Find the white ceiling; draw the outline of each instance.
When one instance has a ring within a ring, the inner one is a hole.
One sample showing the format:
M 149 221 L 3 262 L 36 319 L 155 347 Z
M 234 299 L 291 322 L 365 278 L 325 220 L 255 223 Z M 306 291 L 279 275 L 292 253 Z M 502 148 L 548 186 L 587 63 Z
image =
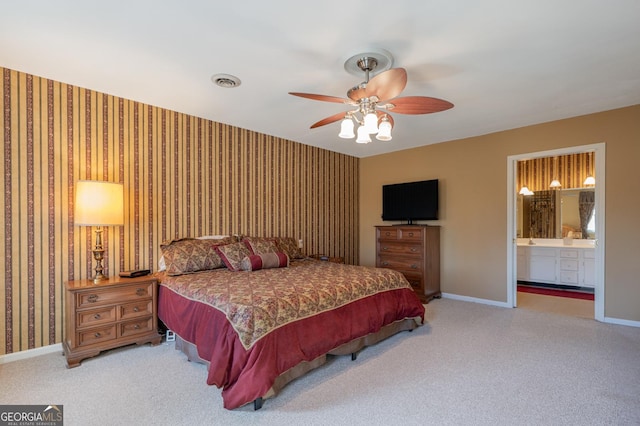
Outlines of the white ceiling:
M 442 0 L 422 1 L 328 0 L 311 3 L 299 0 L 242 1 L 184 0 L 113 0 L 100 2 L 83 0 L 6 1 L 0 8 L 0 66 L 311 145 L 359 157 L 363 157 L 631 105 L 640 104 L 640 0 L 527 0 Z M 449 111 L 426 115 L 394 115 L 393 141 L 364 144 L 338 138 L 339 122 L 311 130 L 310 124 L 351 107 L 290 96 L 291 91 L 346 97 L 347 90 L 364 80 L 345 72 L 344 63 L 350 56 L 376 48 L 388 50 L 394 57 L 393 67 L 406 68 L 409 82 L 400 96 L 415 95 L 443 98 L 456 105 Z M 210 78 L 220 72 L 240 77 L 242 85 L 232 89 L 216 87 Z

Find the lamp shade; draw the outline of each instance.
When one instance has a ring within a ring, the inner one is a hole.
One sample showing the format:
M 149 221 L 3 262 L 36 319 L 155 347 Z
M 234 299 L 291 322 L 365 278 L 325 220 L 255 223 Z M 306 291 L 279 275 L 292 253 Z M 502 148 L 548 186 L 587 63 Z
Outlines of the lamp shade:
M 76 225 L 91 226 L 98 226 L 121 225 L 124 223 L 124 214 L 123 203 L 124 199 L 123 184 L 103 181 L 96 181 L 82 180 L 77 182 L 76 186 L 74 216 L 74 222 Z
M 355 137 L 354 130 L 354 124 L 353 122 L 350 118 L 346 117 L 342 120 L 341 125 L 341 130 L 339 134 L 339 137 L 349 139 Z

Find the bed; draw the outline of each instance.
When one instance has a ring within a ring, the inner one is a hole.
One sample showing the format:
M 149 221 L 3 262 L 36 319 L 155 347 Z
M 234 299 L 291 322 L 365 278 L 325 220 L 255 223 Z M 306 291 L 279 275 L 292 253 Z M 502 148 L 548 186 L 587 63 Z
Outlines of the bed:
M 159 277 L 158 317 L 176 336 L 176 348 L 182 350 L 189 359 L 208 364 L 207 383 L 221 388 L 225 408 L 234 409 L 253 402 L 255 410 L 260 408 L 264 399 L 274 396 L 287 383 L 324 363 L 328 355 L 352 355 L 353 360 L 359 350 L 399 332 L 416 328 L 424 322 L 424 307 L 402 274 L 389 269 L 339 264 L 306 258 L 296 251 L 292 242 L 275 239 L 245 239 L 241 242 L 229 240 L 212 242 L 207 240 L 186 239 L 163 244 L 163 256 L 168 263 L 162 272 L 155 274 Z M 181 258 L 180 266 L 175 269 L 176 258 Z M 186 244 L 189 249 L 172 250 Z

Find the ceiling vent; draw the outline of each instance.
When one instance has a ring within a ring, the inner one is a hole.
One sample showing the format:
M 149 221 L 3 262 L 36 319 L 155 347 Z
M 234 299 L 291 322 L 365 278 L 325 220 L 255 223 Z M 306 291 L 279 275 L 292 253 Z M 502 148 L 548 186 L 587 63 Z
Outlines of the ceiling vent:
M 211 77 L 211 79 L 217 86 L 225 88 L 234 88 L 240 86 L 241 82 L 240 79 L 232 75 L 226 74 L 216 74 Z

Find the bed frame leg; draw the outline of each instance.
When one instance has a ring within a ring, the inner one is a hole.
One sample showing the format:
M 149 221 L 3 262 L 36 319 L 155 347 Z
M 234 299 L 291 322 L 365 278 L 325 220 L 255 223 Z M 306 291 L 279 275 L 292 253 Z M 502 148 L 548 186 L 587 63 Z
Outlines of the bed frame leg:
M 263 398 L 261 397 L 254 399 L 254 411 L 256 411 L 262 408 L 263 404 Z
M 357 353 L 355 352 L 354 351 L 351 355 L 351 360 L 354 361 L 357 359 Z

